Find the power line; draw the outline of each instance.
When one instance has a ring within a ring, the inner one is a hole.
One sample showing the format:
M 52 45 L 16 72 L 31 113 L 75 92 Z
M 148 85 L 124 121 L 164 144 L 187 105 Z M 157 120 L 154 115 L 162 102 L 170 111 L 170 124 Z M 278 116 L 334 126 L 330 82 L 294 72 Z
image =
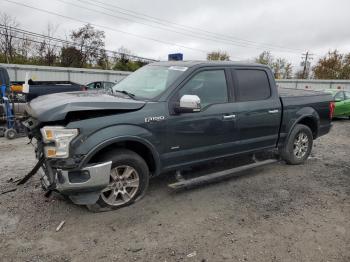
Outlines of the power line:
M 44 39 L 47 39 L 62 43 L 67 45 L 76 46 L 81 46 L 81 44 L 80 44 L 70 41 L 58 38 L 33 32 L 18 28 L 19 27 L 11 27 L 0 24 L 0 28 L 9 28 L 9 29 L 18 33 L 22 33 L 30 36 L 37 37 Z M 99 49 L 99 50 L 114 54 L 115 55 L 122 55 L 137 60 L 141 60 L 147 62 L 153 62 L 158 61 L 158 60 L 146 58 L 121 52 L 109 50 L 102 48 Z M 82 45 L 84 47 L 89 47 L 86 45 Z
M 229 40 L 225 39 L 221 40 L 222 38 L 216 36 L 212 36 L 206 37 L 208 36 L 203 36 L 197 32 L 194 33 L 190 31 L 190 34 L 183 31 L 179 31 L 171 29 L 172 27 L 166 26 L 166 28 L 158 26 L 152 25 L 142 22 L 137 21 L 132 19 L 118 16 L 101 11 L 84 6 L 73 4 L 75 3 L 68 2 L 61 0 L 55 0 L 69 5 L 70 5 L 74 6 L 80 9 L 84 9 L 93 12 L 101 14 L 115 18 L 129 21 L 150 27 L 154 29 L 154 28 L 167 31 L 168 32 L 173 32 L 182 35 L 188 36 L 195 39 L 199 39 L 209 41 L 216 43 L 220 42 L 224 44 L 229 45 L 237 46 L 245 48 L 251 48 L 255 49 L 264 50 L 268 49 L 271 50 L 271 48 L 261 47 L 250 44 L 237 42 L 238 41 Z M 288 53 L 299 54 L 299 52 L 291 51 L 287 51 L 275 50 L 275 51 Z M 99 7 L 107 10 L 110 11 L 110 9 L 108 8 L 102 7 L 98 5 L 86 2 L 89 4 L 93 6 Z M 84 1 L 79 0 L 77 1 L 85 2 L 87 1 Z M 189 30 L 184 30 L 187 31 Z
M 225 44 L 237 46 L 247 48 L 262 49 L 254 46 L 249 46 L 245 44 L 236 43 L 231 41 L 225 40 L 220 40 L 217 38 L 211 38 L 199 36 L 178 31 L 167 28 L 163 28 L 158 26 L 150 25 L 146 23 L 136 21 L 132 19 L 122 17 L 113 15 L 105 12 L 79 5 L 61 0 L 55 0 L 69 5 L 70 5 L 74 6 L 80 9 L 83 9 L 98 13 L 115 18 L 129 21 L 140 24 L 145 25 L 149 27 L 172 32 L 183 35 L 191 37 L 195 39 L 198 39 L 210 41 L 217 43 L 220 42 Z M 294 53 L 296 52 L 292 52 L 290 53 Z M 97 6 L 99 5 L 94 5 Z M 290 51 L 285 51 L 288 52 Z
M 58 45 L 52 44 L 50 43 L 51 46 L 63 48 L 63 47 L 67 47 L 68 45 L 73 46 L 79 46 L 79 44 L 65 40 L 52 37 L 24 30 L 20 29 L 17 29 L 13 27 L 8 27 L 1 25 L 0 24 L 0 28 L 11 28 L 11 31 L 28 36 L 41 38 L 42 39 L 47 40 L 52 40 L 56 42 L 57 43 L 61 43 L 64 45 Z M 99 51 L 103 51 L 119 55 L 123 55 L 137 60 L 141 60 L 147 62 L 154 62 L 158 60 L 150 59 L 133 55 L 115 51 L 107 50 L 102 48 L 98 48 Z M 41 42 L 34 40 L 30 38 L 22 38 L 15 36 L 12 35 L 13 38 L 15 38 L 32 42 L 40 44 L 44 44 Z M 85 45 L 83 45 L 83 47 L 88 47 Z M 1 35 L 6 35 L 2 33 L 1 33 Z M 107 56 L 110 57 L 112 56 Z
M 15 35 L 11 35 L 13 38 L 21 40 L 39 44 L 43 44 L 45 42 L 41 41 L 38 41 L 34 39 L 26 37 L 26 39 L 24 36 L 36 37 L 41 39 L 48 40 L 52 40 L 56 43 L 50 43 L 48 44 L 52 47 L 63 48 L 70 46 L 79 46 L 79 44 L 66 40 L 56 38 L 36 33 L 20 29 L 17 29 L 13 27 L 7 27 L 3 25 L 0 24 L 0 28 L 7 28 L 11 30 L 11 32 L 14 32 L 19 34 L 23 34 L 23 38 Z M 149 59 L 120 52 L 108 50 L 102 49 L 104 48 L 99 48 L 98 51 L 104 51 L 106 56 L 106 57 L 114 59 L 116 55 L 124 56 L 129 59 L 136 61 L 139 61 L 147 63 L 154 62 L 158 60 Z M 97 57 L 100 58 L 104 58 L 104 55 L 101 53 L 97 53 Z M 5 35 L 7 34 L 1 33 L 0 34 L 1 35 Z M 107 53 L 111 53 L 113 55 L 108 55 Z M 85 45 L 83 45 L 83 47 L 88 47 Z M 60 44 L 62 45 L 58 45 L 58 43 Z
M 175 46 L 200 52 L 204 53 L 208 53 L 211 51 L 199 49 L 191 47 L 173 43 L 153 38 L 144 36 L 137 34 L 113 28 L 108 26 L 91 23 L 88 21 L 83 20 L 64 15 L 55 12 L 40 8 L 35 7 L 25 4 L 14 1 L 8 0 L 2 0 L 19 6 L 20 6 L 35 10 L 57 16 L 67 19 L 85 24 L 89 24 L 98 27 L 113 31 L 120 33 L 123 33 L 131 36 L 156 42 L 168 45 Z
M 261 49 L 268 47 L 269 49 L 274 48 L 289 50 L 284 52 L 291 52 L 291 50 L 297 51 L 301 51 L 301 49 L 292 48 L 265 43 L 259 43 L 255 41 L 248 40 L 226 35 L 216 33 L 205 30 L 198 28 L 184 25 L 180 24 L 167 20 L 161 19 L 141 13 L 130 10 L 111 4 L 109 4 L 95 0 L 93 1 L 94 3 L 84 0 L 77 0 L 77 1 L 85 3 L 108 10 L 111 8 L 106 8 L 102 6 L 94 4 L 96 2 L 102 4 L 102 5 L 111 7 L 117 10 L 123 10 L 132 14 L 124 13 L 126 12 L 116 11 L 116 12 L 154 23 L 164 25 L 168 27 L 170 26 L 174 28 L 181 28 L 181 29 L 189 32 L 198 34 L 199 31 L 200 34 L 212 37 L 215 37 L 216 41 L 219 39 L 226 41 L 234 42 L 237 45 L 244 47 L 258 48 Z M 67 4 L 72 4 L 70 3 L 64 2 Z M 84 6 L 80 8 L 85 8 Z
M 24 37 L 12 36 L 12 38 L 21 40 L 35 43 L 39 44 L 43 44 L 43 42 L 37 41 L 33 39 L 25 38 Z M 51 42 L 50 46 L 55 47 L 62 48 L 66 47 L 63 43 L 62 45 L 52 44 Z M 104 56 L 103 55 L 98 53 L 97 56 L 97 58 L 104 58 Z M 106 55 L 107 58 L 116 58 L 111 56 L 110 56 Z M 143 62 L 147 62 L 145 61 L 142 61 L 140 58 L 139 61 Z M 5 35 L 7 34 L 1 33 L 0 34 L 1 35 Z M 128 54 L 124 54 L 125 56 L 129 56 Z M 123 54 L 121 53 L 117 52 L 120 54 Z M 146 61 L 148 62 L 150 61 Z

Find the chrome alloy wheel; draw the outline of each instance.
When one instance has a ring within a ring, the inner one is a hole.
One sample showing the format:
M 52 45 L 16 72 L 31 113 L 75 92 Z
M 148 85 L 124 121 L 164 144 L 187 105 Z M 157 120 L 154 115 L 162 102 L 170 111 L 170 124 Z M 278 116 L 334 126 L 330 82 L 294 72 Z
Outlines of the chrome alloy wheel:
M 309 141 L 308 137 L 305 133 L 301 132 L 296 136 L 296 137 L 294 141 L 293 150 L 295 156 L 299 159 L 303 158 L 306 154 L 308 150 L 309 146 Z
M 111 169 L 110 179 L 110 183 L 106 188 L 102 190 L 101 196 L 104 201 L 108 204 L 112 206 L 117 206 L 125 204 L 131 200 L 134 197 L 138 190 L 140 182 L 139 176 L 137 172 L 133 167 L 125 165 L 121 165 L 123 166 L 118 166 Z

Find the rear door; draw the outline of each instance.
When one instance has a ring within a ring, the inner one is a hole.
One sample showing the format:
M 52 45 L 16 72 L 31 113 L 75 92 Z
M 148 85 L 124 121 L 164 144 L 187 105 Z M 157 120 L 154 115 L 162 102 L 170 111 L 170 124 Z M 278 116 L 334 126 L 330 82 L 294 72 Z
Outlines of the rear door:
M 237 123 L 239 129 L 240 151 L 246 151 L 272 147 L 275 147 L 277 143 L 279 135 L 279 130 L 282 112 L 281 103 L 277 91 L 273 77 L 269 71 L 263 68 L 241 68 L 236 68 L 232 70 L 234 82 L 234 89 L 236 102 L 239 109 Z

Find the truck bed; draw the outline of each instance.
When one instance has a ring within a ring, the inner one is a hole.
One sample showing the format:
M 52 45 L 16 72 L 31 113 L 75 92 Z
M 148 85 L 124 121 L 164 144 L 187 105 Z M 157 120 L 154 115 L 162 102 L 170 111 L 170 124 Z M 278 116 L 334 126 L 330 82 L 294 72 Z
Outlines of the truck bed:
M 330 109 L 329 105 L 333 98 L 330 94 L 321 91 L 305 90 L 296 89 L 290 88 L 283 88 L 279 87 L 278 90 L 283 109 L 282 122 L 280 133 L 281 131 L 281 137 L 286 135 L 290 129 L 290 123 L 297 122 L 300 117 L 309 114 L 306 112 L 310 112 L 310 115 L 315 113 L 311 113 L 313 109 L 317 115 L 315 116 L 318 121 L 319 122 L 315 123 L 319 131 L 313 135 L 316 137 L 329 132 L 330 124 L 329 115 Z
M 325 93 L 321 91 L 307 90 L 300 89 L 288 88 L 278 87 L 278 90 L 280 97 L 284 98 L 285 97 L 300 97 L 311 96 L 324 95 Z
M 327 108 L 332 98 L 330 94 L 320 91 L 307 90 L 288 88 L 284 88 L 278 87 L 279 96 L 280 96 L 282 103 L 284 107 L 297 105 L 310 106 L 314 107 L 316 109 L 320 109 Z

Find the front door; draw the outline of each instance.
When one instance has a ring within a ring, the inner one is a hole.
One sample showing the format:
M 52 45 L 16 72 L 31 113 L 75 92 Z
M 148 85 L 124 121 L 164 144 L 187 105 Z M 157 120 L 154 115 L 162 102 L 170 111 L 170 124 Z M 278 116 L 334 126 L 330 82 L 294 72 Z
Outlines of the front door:
M 165 166 L 176 166 L 182 164 L 187 164 L 223 155 L 232 153 L 232 145 L 238 138 L 238 131 L 236 125 L 235 110 L 235 106 L 231 98 L 230 71 L 224 68 L 214 69 L 209 69 L 201 70 L 193 74 L 187 82 L 179 89 L 175 95 L 177 101 L 184 95 L 197 95 L 201 101 L 201 112 L 173 114 L 167 119 L 168 137 L 166 152 L 163 156 L 162 160 Z

